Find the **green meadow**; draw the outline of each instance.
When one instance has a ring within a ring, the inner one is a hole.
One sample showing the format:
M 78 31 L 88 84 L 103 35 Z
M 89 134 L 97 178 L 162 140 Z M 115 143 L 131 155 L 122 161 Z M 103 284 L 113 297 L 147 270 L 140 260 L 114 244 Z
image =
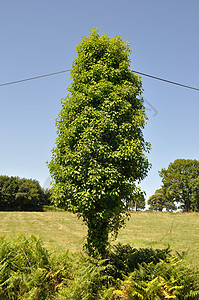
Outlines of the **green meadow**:
M 127 222 L 126 227 L 120 230 L 117 240 L 112 243 L 119 242 L 125 244 L 129 244 L 134 247 L 139 248 L 141 247 L 164 248 L 169 245 L 173 253 L 177 252 L 181 253 L 186 251 L 186 259 L 190 264 L 199 265 L 199 213 L 163 213 L 141 212 L 132 212 L 130 220 Z M 58 253 L 68 249 L 72 251 L 78 251 L 82 249 L 86 235 L 86 227 L 81 220 L 71 213 L 62 211 L 58 212 L 0 212 L 0 236 L 5 236 L 9 238 L 16 237 L 16 235 L 23 234 L 27 237 L 33 234 L 41 237 L 43 242 L 46 247 Z

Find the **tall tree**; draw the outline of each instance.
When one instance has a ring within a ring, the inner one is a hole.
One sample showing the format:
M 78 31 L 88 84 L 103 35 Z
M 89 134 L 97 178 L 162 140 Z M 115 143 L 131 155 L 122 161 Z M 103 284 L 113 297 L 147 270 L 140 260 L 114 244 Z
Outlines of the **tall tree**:
M 162 169 L 159 173 L 162 178 L 162 183 L 163 183 L 162 187 L 163 189 L 164 195 L 169 203 L 177 203 L 180 208 L 184 211 L 192 211 L 194 206 L 192 205 L 193 197 L 192 199 L 194 179 L 197 179 L 199 176 L 199 161 L 190 159 L 178 159 L 171 163 L 170 163 L 167 169 Z
M 105 35 L 100 37 L 97 30 L 93 30 L 88 37 L 84 37 L 81 43 L 77 45 L 77 57 L 74 62 L 71 73 L 72 81 L 67 97 L 62 100 L 62 109 L 56 122 L 58 135 L 49 168 L 54 183 L 52 189 L 54 203 L 66 209 L 70 209 L 82 217 L 88 228 L 87 241 L 86 246 L 92 256 L 96 252 L 104 254 L 107 245 L 109 233 L 117 234 L 120 227 L 124 224 L 135 188 L 135 182 L 141 180 L 146 176 L 150 165 L 144 153 L 149 151 L 150 145 L 145 142 L 142 131 L 146 122 L 145 110 L 141 96 L 142 90 L 142 83 L 140 77 L 131 71 L 129 56 L 131 51 L 128 44 L 118 36 L 111 38 Z

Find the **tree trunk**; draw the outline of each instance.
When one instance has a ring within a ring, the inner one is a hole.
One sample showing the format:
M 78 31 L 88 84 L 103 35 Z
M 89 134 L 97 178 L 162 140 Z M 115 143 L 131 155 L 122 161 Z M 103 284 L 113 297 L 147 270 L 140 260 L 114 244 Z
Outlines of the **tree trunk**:
M 103 257 L 105 257 L 106 251 L 106 249 L 108 245 L 108 223 L 107 221 L 103 221 L 94 223 L 93 220 L 88 222 L 88 231 L 87 238 L 86 247 L 88 251 L 91 256 L 99 255 L 99 254 Z

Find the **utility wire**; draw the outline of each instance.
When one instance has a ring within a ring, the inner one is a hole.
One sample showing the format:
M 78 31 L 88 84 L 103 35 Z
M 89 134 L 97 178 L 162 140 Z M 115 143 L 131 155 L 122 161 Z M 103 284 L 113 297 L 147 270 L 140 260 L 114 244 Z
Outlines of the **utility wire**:
M 55 75 L 71 71 L 70 68 L 69 70 L 65 70 L 56 72 L 43 75 L 41 75 L 33 77 L 20 80 L 10 82 L 6 83 L 0 84 L 0 87 L 3 86 L 15 84 L 23 82 L 32 80 L 41 78 Z
M 199 91 L 199 88 L 194 87 L 186 85 L 172 81 L 158 77 L 151 75 L 143 73 L 136 71 L 133 70 L 134 73 L 148 77 L 150 77 L 150 78 L 158 80 L 172 84 L 186 88 L 187 88 Z
M 71 69 L 67 69 L 69 70 L 64 70 L 52 73 L 50 73 L 33 77 L 28 78 L 15 81 L 5 83 L 1 84 L 0 83 L 0 87 L 19 83 L 27 81 L 30 81 L 36 79 L 42 78 L 59 74 L 64 73 L 71 71 Z M 183 84 L 176 82 L 165 79 L 155 76 L 144 73 L 138 71 L 132 70 L 135 73 L 144 76 L 161 81 L 171 84 L 186 88 L 191 89 L 198 91 L 199 91 L 199 88 L 194 87 Z

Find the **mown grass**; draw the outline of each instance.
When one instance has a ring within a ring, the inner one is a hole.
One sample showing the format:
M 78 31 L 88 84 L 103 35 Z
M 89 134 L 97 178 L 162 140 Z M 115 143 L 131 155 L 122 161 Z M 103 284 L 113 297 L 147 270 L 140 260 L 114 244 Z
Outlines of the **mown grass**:
M 186 257 L 187 261 L 192 264 L 199 265 L 199 213 L 162 213 L 140 212 L 133 212 L 125 228 L 121 230 L 116 242 L 127 243 L 136 248 L 143 247 L 164 248 L 170 245 L 172 251 L 183 252 L 187 252 Z M 38 235 L 42 238 L 44 245 L 58 253 L 66 250 L 77 251 L 82 249 L 86 235 L 86 226 L 74 214 L 67 212 L 0 212 L 0 236 L 6 236 L 10 238 L 22 233 L 27 237 L 32 234 Z

